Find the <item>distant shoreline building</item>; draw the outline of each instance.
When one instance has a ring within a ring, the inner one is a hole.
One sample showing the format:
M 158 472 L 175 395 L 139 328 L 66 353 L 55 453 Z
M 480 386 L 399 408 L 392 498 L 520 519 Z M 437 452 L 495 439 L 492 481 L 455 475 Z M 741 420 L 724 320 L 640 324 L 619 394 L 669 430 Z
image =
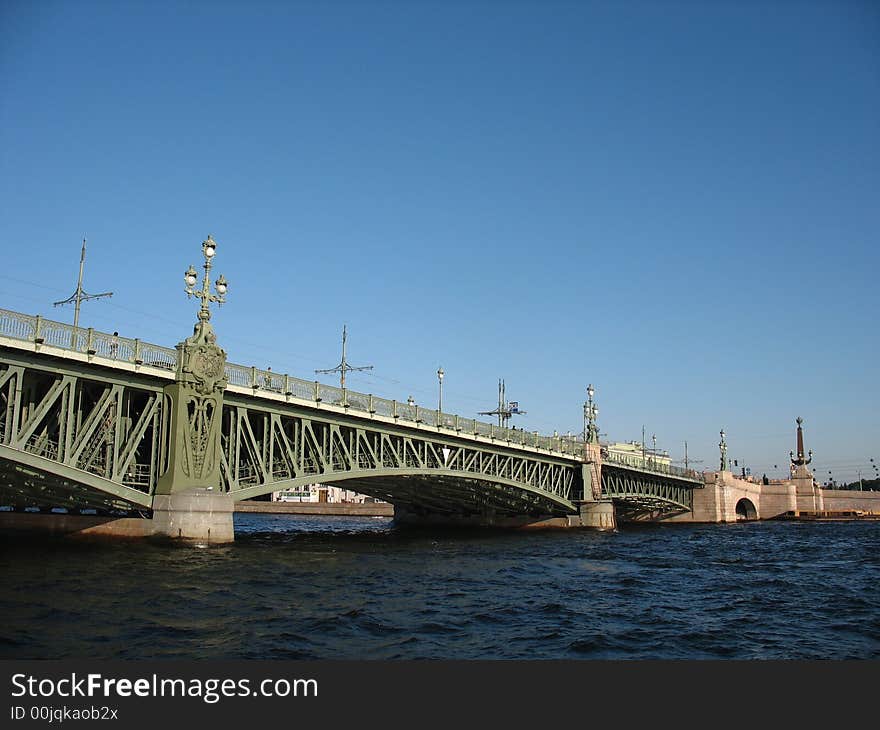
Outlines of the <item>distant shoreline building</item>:
M 373 503 L 384 503 L 381 500 L 349 490 L 331 485 L 317 483 L 300 487 L 273 492 L 271 501 L 276 502 L 336 503 L 352 503 L 356 504 Z
M 613 442 L 602 444 L 603 457 L 609 457 L 636 466 L 662 465 L 667 467 L 671 465 L 671 459 L 668 452 L 660 449 L 647 448 L 640 442 L 634 440 L 626 442 Z

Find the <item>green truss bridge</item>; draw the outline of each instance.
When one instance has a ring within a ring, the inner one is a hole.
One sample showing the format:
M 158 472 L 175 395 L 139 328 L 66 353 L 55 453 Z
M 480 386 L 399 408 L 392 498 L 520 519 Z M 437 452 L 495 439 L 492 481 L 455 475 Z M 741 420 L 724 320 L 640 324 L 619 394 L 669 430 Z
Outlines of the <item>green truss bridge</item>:
M 399 520 L 482 525 L 587 524 L 584 517 L 595 505 L 612 503 L 620 516 L 689 512 L 694 489 L 703 487 L 702 477 L 693 471 L 604 459 L 599 443 L 527 432 L 225 361 L 207 322 L 201 315 L 193 336 L 174 349 L 0 309 L 0 508 L 16 513 L 41 512 L 151 519 L 159 512 L 174 523 L 181 493 L 203 495 L 195 511 L 223 512 L 214 502 L 222 497 L 229 503 L 314 483 L 333 484 L 393 503 Z M 186 537 L 194 528 L 177 527 L 167 534 Z

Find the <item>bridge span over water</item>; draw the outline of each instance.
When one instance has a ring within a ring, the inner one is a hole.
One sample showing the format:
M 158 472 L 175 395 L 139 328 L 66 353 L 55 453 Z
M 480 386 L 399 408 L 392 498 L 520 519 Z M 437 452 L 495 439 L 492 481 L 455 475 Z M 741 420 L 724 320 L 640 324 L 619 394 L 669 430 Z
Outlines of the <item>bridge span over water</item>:
M 597 435 L 587 440 L 541 435 L 251 367 L 227 363 L 209 321 L 205 294 L 193 336 L 170 348 L 0 309 L 0 508 L 17 513 L 50 512 L 99 518 L 127 516 L 125 530 L 185 537 L 230 539 L 232 503 L 285 489 L 317 483 L 334 484 L 390 502 L 400 521 L 509 526 L 609 526 L 614 514 L 681 514 L 693 509 L 693 490 L 703 486 L 703 478 L 694 472 L 660 464 L 654 466 L 604 459 Z

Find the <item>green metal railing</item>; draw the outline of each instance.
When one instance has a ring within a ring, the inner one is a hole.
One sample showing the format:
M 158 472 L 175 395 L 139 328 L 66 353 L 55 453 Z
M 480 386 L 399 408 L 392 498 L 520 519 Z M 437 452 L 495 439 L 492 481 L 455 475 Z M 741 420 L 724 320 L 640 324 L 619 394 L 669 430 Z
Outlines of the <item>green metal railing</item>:
M 647 472 L 702 481 L 702 479 L 695 470 L 678 467 L 653 460 L 649 458 L 631 457 L 606 452 L 602 457 L 603 464 L 633 468 L 643 472 Z
M 498 441 L 581 457 L 583 453 L 583 443 L 563 436 L 542 436 L 537 433 L 505 428 L 473 419 L 353 391 L 266 370 L 230 363 L 226 364 L 226 376 L 230 385 L 254 389 L 254 394 L 273 393 L 319 403 L 337 405 L 353 412 L 375 414 L 400 421 L 453 430 L 462 434 L 487 437 Z M 0 336 L 46 345 L 107 360 L 155 367 L 174 372 L 177 364 L 177 350 L 132 339 L 97 331 L 92 328 L 78 328 L 36 316 L 0 309 Z

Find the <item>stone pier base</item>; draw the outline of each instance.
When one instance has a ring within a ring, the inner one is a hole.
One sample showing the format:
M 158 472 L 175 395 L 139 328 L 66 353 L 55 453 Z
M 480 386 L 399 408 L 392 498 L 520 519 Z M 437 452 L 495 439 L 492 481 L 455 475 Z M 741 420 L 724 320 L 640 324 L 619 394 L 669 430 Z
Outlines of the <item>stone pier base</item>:
M 231 496 L 217 493 L 203 488 L 198 488 L 166 495 L 156 495 L 153 500 L 152 535 L 214 543 L 234 542 L 233 512 L 235 502 Z
M 616 528 L 616 518 L 614 506 L 612 500 L 602 501 L 597 501 L 583 502 L 579 503 L 579 514 L 570 518 L 570 520 L 577 523 L 575 526 L 607 530 L 612 530 Z

